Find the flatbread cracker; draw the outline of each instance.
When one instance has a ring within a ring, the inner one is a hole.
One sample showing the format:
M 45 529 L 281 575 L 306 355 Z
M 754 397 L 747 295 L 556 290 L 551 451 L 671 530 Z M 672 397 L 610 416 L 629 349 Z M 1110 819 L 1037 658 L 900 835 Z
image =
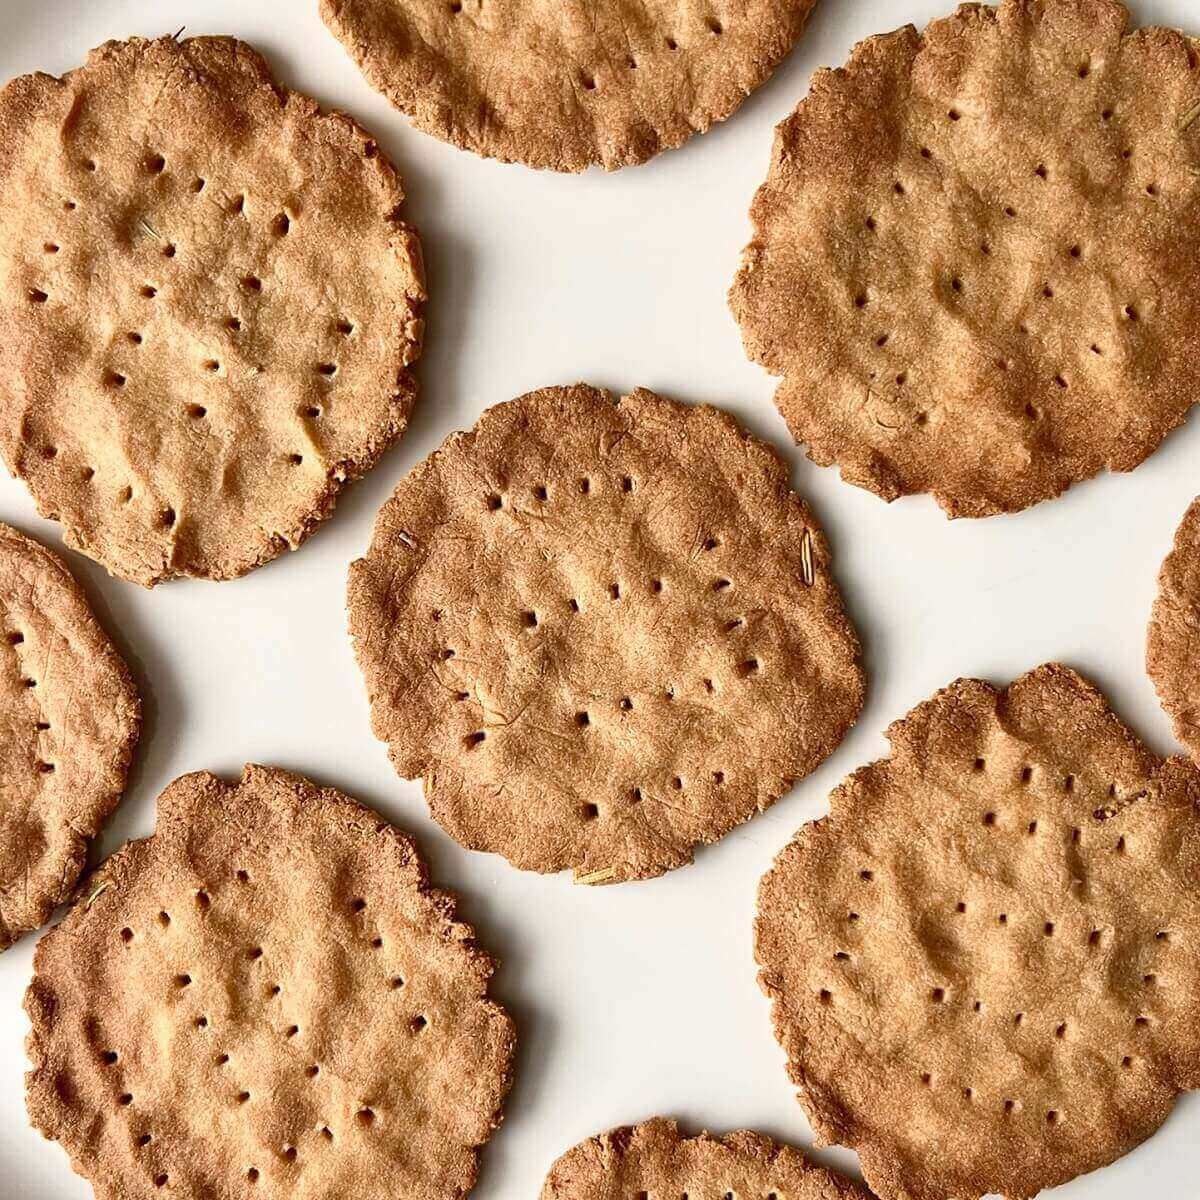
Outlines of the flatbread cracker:
M 551 1168 L 541 1194 L 541 1200 L 678 1200 L 682 1195 L 697 1200 L 732 1196 L 751 1200 L 869 1200 L 868 1194 L 854 1183 L 807 1160 L 799 1150 L 775 1142 L 760 1134 L 743 1130 L 718 1138 L 705 1133 L 690 1138 L 681 1134 L 674 1120 L 655 1118 L 633 1127 L 623 1127 L 590 1139 L 564 1154 Z
M 131 674 L 93 615 L 85 595 L 57 555 L 7 525 L 0 523 L 0 950 L 6 949 L 22 934 L 43 925 L 57 905 L 68 899 L 85 865 L 89 839 L 95 837 L 121 797 L 140 729 L 140 702 Z
M 184 1198 L 342 1196 L 365 1200 L 456 1200 L 474 1186 L 479 1148 L 495 1129 L 511 1077 L 514 1037 L 510 1017 L 486 996 L 494 962 L 475 947 L 473 930 L 456 919 L 454 897 L 432 889 L 411 840 L 355 800 L 280 770 L 248 765 L 240 781 L 229 784 L 205 772 L 183 776 L 162 793 L 154 836 L 125 846 L 90 880 L 88 898 L 39 943 L 25 1008 L 30 1016 L 28 1106 L 34 1127 L 61 1143 L 101 1200 L 158 1194 Z
M 893 755 L 855 772 L 833 794 L 830 816 L 800 830 L 760 886 L 756 935 L 760 980 L 802 1104 L 819 1138 L 857 1149 L 867 1184 L 884 1200 L 973 1200 L 988 1193 L 1025 1198 L 1117 1159 L 1153 1133 L 1166 1119 L 1179 1093 L 1200 1085 L 1200 772 L 1185 758 L 1158 759 L 1123 726 L 1093 687 L 1067 668 L 1053 663 L 1027 673 L 1001 692 L 978 680 L 959 680 L 888 729 Z
M 424 132 L 481 155 L 561 171 L 578 171 L 596 163 L 610 170 L 640 163 L 727 118 L 771 73 L 801 35 L 815 0 L 565 0 L 321 0 L 321 15 L 372 84 Z
M 609 883 L 649 877 L 690 862 L 695 845 L 714 841 L 770 804 L 832 753 L 861 709 L 864 686 L 858 643 L 832 578 L 828 546 L 808 506 L 790 489 L 784 460 L 714 407 L 687 407 L 641 389 L 616 401 L 604 391 L 580 385 L 537 391 L 487 410 L 472 432 L 456 434 L 404 480 L 379 515 L 370 549 L 350 570 L 350 628 L 372 706 L 374 726 L 401 777 L 422 777 L 433 817 L 465 847 L 501 853 L 520 868 L 548 872 L 573 868 L 580 883 Z
M 303 541 L 328 514 L 346 480 L 366 471 L 404 431 L 416 388 L 409 368 L 421 349 L 424 291 L 419 242 L 399 216 L 403 195 L 395 171 L 366 132 L 349 119 L 277 84 L 257 51 L 231 38 L 108 42 L 60 80 L 41 73 L 14 79 L 0 96 L 0 370 L 0 450 L 10 470 L 28 484 L 42 514 L 62 522 L 66 541 L 122 578 L 148 585 L 183 574 L 221 580 L 241 575 Z
M 1147 637 L 1147 668 L 1163 707 L 1171 718 L 1176 736 L 1196 758 L 1200 758 L 1200 577 L 1200 503 L 1199 499 L 1192 503 L 1177 530 L 1172 550 L 1162 565 Z
M 1131 471 L 1181 422 L 1200 393 L 1200 359 L 1192 351 L 1200 325 L 1200 278 L 1193 250 L 1200 238 L 1200 41 L 1168 29 L 1127 30 L 1127 12 L 1116 0 L 1005 0 L 996 8 L 968 4 L 918 34 L 911 26 L 858 44 L 844 69 L 817 72 L 809 95 L 777 129 L 769 175 L 751 207 L 754 232 L 730 296 L 748 354 L 782 380 L 774 398 L 793 433 L 819 465 L 839 465 L 844 479 L 888 499 L 928 491 L 949 515 L 978 517 L 1026 508 L 1104 470 Z

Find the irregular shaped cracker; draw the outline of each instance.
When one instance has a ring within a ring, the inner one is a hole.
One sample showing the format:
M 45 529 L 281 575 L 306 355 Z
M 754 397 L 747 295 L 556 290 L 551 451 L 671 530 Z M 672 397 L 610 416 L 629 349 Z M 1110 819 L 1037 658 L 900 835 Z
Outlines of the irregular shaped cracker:
M 428 134 L 488 157 L 562 171 L 579 171 L 597 163 L 610 170 L 640 163 L 727 118 L 766 79 L 799 38 L 816 0 L 490 0 L 321 0 L 321 16 L 372 84 Z
M 986 1192 L 1022 1198 L 1113 1161 L 1153 1133 L 1167 1117 L 1178 1093 L 1200 1084 L 1200 819 L 1200 775 L 1186 759 L 1159 760 L 1121 724 L 1094 688 L 1067 668 L 1052 663 L 1027 673 L 1001 692 L 978 680 L 959 680 L 891 726 L 892 757 L 858 770 L 833 793 L 830 817 L 804 827 L 761 883 L 756 935 L 760 980 L 802 1104 L 819 1137 L 857 1149 L 867 1183 L 884 1200 L 973 1200 Z
M 1172 550 L 1164 561 L 1159 575 L 1158 590 L 1149 625 L 1147 641 L 1147 669 L 1163 706 L 1172 720 L 1175 735 L 1195 757 L 1200 757 L 1200 671 L 1196 668 L 1200 653 L 1200 498 L 1189 507 L 1176 533 Z
M 432 889 L 411 840 L 361 804 L 281 770 L 249 765 L 235 784 L 202 772 L 178 778 L 160 797 L 156 833 L 121 850 L 91 879 L 90 897 L 40 942 L 25 1006 L 30 1018 L 28 1104 L 33 1125 L 63 1145 L 100 1200 L 152 1194 L 158 1186 L 174 1197 L 354 1196 L 357 1200 L 448 1200 L 464 1195 L 475 1183 L 478 1151 L 497 1125 L 510 1080 L 514 1039 L 511 1018 L 486 996 L 494 962 L 475 947 L 473 930 L 456 919 L 454 897 Z
M 828 546 L 808 506 L 790 490 L 784 460 L 714 407 L 686 407 L 642 389 L 615 402 L 607 392 L 578 385 L 537 391 L 487 411 L 472 432 L 456 434 L 404 480 L 379 515 L 369 553 L 350 568 L 350 628 L 372 705 L 374 726 L 400 776 L 423 777 L 432 816 L 466 847 L 501 853 L 521 868 L 548 872 L 573 867 L 580 882 L 607 883 L 653 876 L 691 861 L 693 846 L 715 840 L 771 803 L 830 754 L 860 712 L 864 687 L 858 643 L 830 573 Z
M 0 449 L 11 471 L 27 482 L 42 514 L 62 521 L 66 540 L 120 577 L 149 585 L 181 574 L 223 579 L 240 575 L 299 544 L 330 513 L 344 481 L 368 469 L 405 428 L 416 387 L 408 369 L 420 351 L 424 290 L 418 239 L 398 215 L 403 194 L 393 168 L 356 123 L 276 84 L 266 63 L 250 46 L 227 37 L 106 43 L 60 80 L 40 73 L 11 81 L 0 98 L 0 370 Z
M 654 1118 L 633 1127 L 622 1127 L 583 1142 L 559 1158 L 551 1168 L 541 1194 L 541 1200 L 634 1200 L 639 1197 L 674 1200 L 683 1195 L 698 1200 L 731 1196 L 754 1200 L 868 1200 L 868 1194 L 852 1182 L 807 1160 L 799 1150 L 775 1142 L 761 1134 L 742 1130 L 718 1139 L 706 1133 L 691 1137 L 682 1136 L 674 1120 Z
M 1200 365 L 1190 348 L 1200 327 L 1200 279 L 1193 252 L 1200 230 L 1200 41 L 1160 28 L 1126 33 L 1127 13 L 1115 0 L 1003 0 L 998 9 L 968 4 L 919 35 L 910 27 L 860 43 L 844 70 L 818 72 L 809 95 L 777 130 L 769 176 L 751 206 L 754 232 L 730 296 L 748 354 L 782 379 L 775 402 L 813 460 L 887 499 L 929 491 L 950 516 L 978 516 L 1023 509 L 1103 470 L 1131 471 L 1180 423 L 1200 392 Z
M 88 843 L 120 800 L 140 728 L 140 701 L 129 671 L 93 615 L 85 595 L 57 555 L 0 522 L 0 950 L 8 948 L 21 934 L 42 926 L 57 905 L 68 899 L 85 865 Z

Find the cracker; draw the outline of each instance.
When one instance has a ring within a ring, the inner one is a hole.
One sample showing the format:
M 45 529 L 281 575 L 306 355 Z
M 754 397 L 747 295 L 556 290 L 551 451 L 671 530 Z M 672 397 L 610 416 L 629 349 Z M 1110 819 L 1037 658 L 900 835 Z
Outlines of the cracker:
M 1200 671 L 1196 668 L 1200 653 L 1200 502 L 1199 498 L 1189 508 L 1176 533 L 1173 547 L 1162 566 L 1147 636 L 1147 668 L 1163 707 L 1171 718 L 1176 736 L 1195 757 L 1200 757 Z
M 1200 227 L 1200 42 L 1165 28 L 1127 32 L 1127 12 L 1113 0 L 1004 0 L 998 8 L 967 5 L 918 34 L 911 26 L 858 44 L 844 69 L 817 72 L 809 95 L 777 129 L 769 174 L 750 210 L 755 231 L 730 294 L 748 355 L 782 378 L 774 399 L 795 436 L 819 465 L 838 464 L 845 480 L 890 499 L 928 491 L 950 516 L 982 516 L 1023 509 L 1103 470 L 1132 471 L 1184 418 L 1200 391 L 1200 360 L 1189 351 L 1200 329 L 1200 280 L 1193 253 Z
M 585 3 L 539 0 L 321 0 L 321 15 L 372 84 L 428 134 L 487 157 L 562 171 L 579 171 L 597 163 L 610 170 L 640 163 L 727 118 L 766 79 L 799 38 L 815 0 L 592 0 Z
M 28 484 L 42 514 L 62 522 L 67 542 L 121 577 L 147 585 L 182 574 L 223 580 L 243 574 L 303 541 L 330 512 L 345 481 L 368 469 L 405 428 L 415 389 L 409 368 L 420 350 L 424 293 L 418 237 L 399 217 L 402 194 L 395 170 L 356 123 L 276 84 L 266 63 L 249 45 L 228 38 L 108 42 L 60 80 L 40 73 L 12 80 L 0 94 L 0 251 L 0 450 L 10 470 Z
M 692 1137 L 682 1136 L 675 1121 L 656 1117 L 633 1127 L 622 1127 L 583 1142 L 559 1158 L 549 1172 L 540 1200 L 630 1200 L 638 1197 L 671 1200 L 684 1196 L 700 1200 L 731 1196 L 753 1200 L 868 1200 L 867 1193 L 849 1180 L 808 1161 L 800 1151 L 745 1129 L 720 1138 L 704 1133 Z
M 85 595 L 57 555 L 0 522 L 0 951 L 8 947 L 23 933 L 40 927 L 71 893 L 83 869 L 89 843 L 120 800 L 140 728 L 140 701 L 130 673 L 93 615 Z
M 466 1194 L 476 1179 L 478 1149 L 496 1127 L 510 1077 L 514 1039 L 511 1018 L 486 996 L 494 962 L 475 947 L 473 930 L 456 919 L 454 897 L 431 889 L 411 839 L 347 796 L 277 769 L 247 765 L 239 783 L 196 772 L 174 781 L 159 799 L 156 833 L 116 853 L 89 882 L 89 897 L 39 943 L 25 1008 L 30 1016 L 28 1106 L 33 1125 L 60 1143 L 102 1200 L 163 1193 L 184 1198 L 342 1196 L 364 1200 L 450 1200 Z
M 401 777 L 422 777 L 433 817 L 465 847 L 501 853 L 520 868 L 548 872 L 573 868 L 580 882 L 605 883 L 650 877 L 691 861 L 692 852 L 764 809 L 832 752 L 860 711 L 864 688 L 858 643 L 831 575 L 829 548 L 808 506 L 790 489 L 784 460 L 715 407 L 687 407 L 641 389 L 616 401 L 604 391 L 580 385 L 539 390 L 488 410 L 471 432 L 456 434 L 404 480 L 379 515 L 370 550 L 352 566 L 349 585 L 350 628 L 372 706 L 374 726 Z
M 1124 727 L 1092 686 L 1066 667 L 1049 663 L 999 691 L 978 680 L 959 680 L 889 728 L 892 756 L 856 771 L 833 794 L 830 816 L 805 827 L 777 859 L 760 888 L 755 940 L 760 977 L 799 1097 L 819 1138 L 856 1148 L 867 1184 L 884 1200 L 973 1200 L 987 1193 L 1024 1198 L 1117 1159 L 1159 1128 L 1180 1092 L 1200 1084 L 1200 819 L 1200 775 L 1187 759 L 1157 759 Z

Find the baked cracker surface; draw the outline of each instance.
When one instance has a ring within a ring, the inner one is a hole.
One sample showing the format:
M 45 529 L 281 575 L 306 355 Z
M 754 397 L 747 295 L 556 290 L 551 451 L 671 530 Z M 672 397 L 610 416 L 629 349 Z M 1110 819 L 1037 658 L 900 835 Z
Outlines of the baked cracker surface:
M 93 614 L 85 595 L 58 556 L 6 524 L 0 524 L 0 951 L 22 934 L 44 925 L 56 905 L 68 899 L 85 865 L 88 845 L 120 799 L 140 729 L 141 704 L 130 673 Z
M 120 577 L 149 585 L 178 575 L 234 578 L 298 545 L 330 511 L 345 481 L 370 467 L 405 428 L 416 387 L 409 368 L 421 349 L 424 288 L 418 239 L 399 216 L 403 195 L 395 171 L 366 132 L 349 119 L 277 84 L 261 55 L 240 40 L 208 38 L 108 41 L 61 79 L 37 73 L 12 80 L 0 97 L 0 370 L 0 450 L 10 471 L 27 483 L 42 513 L 63 523 L 66 540 Z
M 809 94 L 777 129 L 768 177 L 751 206 L 754 233 L 729 297 L 749 355 L 781 379 L 775 398 L 793 433 L 819 465 L 838 464 L 845 479 L 888 499 L 929 491 L 949 515 L 978 517 L 1026 508 L 1104 470 L 1131 471 L 1180 423 L 1200 392 L 1200 359 L 1190 351 L 1200 327 L 1200 279 L 1194 252 L 1200 236 L 1200 41 L 1163 27 L 1129 30 L 1127 10 L 1113 0 L 1004 0 L 999 6 L 965 5 L 919 34 L 911 27 L 860 42 L 844 68 L 817 72 Z
M 610 170 L 639 163 L 728 117 L 767 78 L 799 37 L 816 0 L 369 0 L 322 0 L 321 15 L 372 84 L 428 134 L 488 157 L 562 171 L 578 171 L 596 163 Z
M 1200 672 L 1196 669 L 1200 656 L 1200 501 L 1194 501 L 1187 511 L 1176 533 L 1172 549 L 1162 565 L 1147 635 L 1147 668 L 1162 704 L 1172 721 L 1175 734 L 1194 756 L 1200 755 Z
M 512 1020 L 486 995 L 494 963 L 475 946 L 473 929 L 456 918 L 454 897 L 431 889 L 411 839 L 350 798 L 278 769 L 249 765 L 236 783 L 201 772 L 177 779 L 160 797 L 156 833 L 119 851 L 90 879 L 86 898 L 39 945 L 25 1006 L 31 1022 L 27 1107 L 34 1127 L 61 1143 L 101 1200 L 160 1194 L 203 1200 L 219 1197 L 353 1196 L 358 1200 L 450 1200 L 466 1194 L 475 1182 L 478 1150 L 496 1127 L 510 1079 L 514 1041 Z
M 673 1199 L 684 1196 L 700 1200 L 731 1195 L 748 1200 L 867 1200 L 868 1194 L 852 1182 L 807 1160 L 801 1151 L 745 1129 L 719 1138 L 706 1133 L 693 1136 L 682 1135 L 675 1121 L 659 1117 L 588 1139 L 559 1158 L 550 1170 L 540 1200 L 634 1200 L 638 1197 Z
M 642 389 L 617 400 L 599 389 L 579 385 L 544 389 L 489 409 L 472 431 L 453 435 L 403 481 L 378 516 L 371 548 L 351 569 L 348 593 L 350 628 L 372 706 L 373 724 L 401 777 L 422 777 L 433 817 L 468 848 L 499 852 L 520 868 L 548 872 L 572 868 L 581 883 L 610 883 L 649 877 L 690 862 L 695 845 L 714 841 L 770 804 L 833 751 L 860 711 L 864 686 L 858 643 L 831 575 L 829 550 L 811 509 L 790 489 L 785 461 L 715 407 L 681 405 Z
M 883 1200 L 974 1200 L 988 1193 L 1021 1199 L 1115 1160 L 1149 1137 L 1166 1119 L 1178 1094 L 1200 1084 L 1199 962 L 1200 774 L 1185 758 L 1159 759 L 1137 742 L 1091 685 L 1066 667 L 1049 663 L 1000 690 L 976 679 L 955 682 L 890 727 L 891 756 L 854 772 L 832 795 L 830 816 L 802 828 L 760 885 L 755 940 L 760 977 L 801 1103 L 820 1139 L 856 1149 L 868 1184 Z

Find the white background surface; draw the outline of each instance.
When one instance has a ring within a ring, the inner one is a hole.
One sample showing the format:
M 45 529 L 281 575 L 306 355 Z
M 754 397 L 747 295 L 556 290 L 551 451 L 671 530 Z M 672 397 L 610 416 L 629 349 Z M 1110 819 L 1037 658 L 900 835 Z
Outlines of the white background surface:
M 67 557 L 140 679 L 148 717 L 131 789 L 101 843 L 104 854 L 153 828 L 155 795 L 178 773 L 203 768 L 235 775 L 246 760 L 287 766 L 352 793 L 415 833 L 436 882 L 457 891 L 484 947 L 503 961 L 495 991 L 520 1025 L 518 1073 L 503 1127 L 484 1153 L 476 1200 L 534 1200 L 551 1160 L 585 1136 L 661 1112 L 718 1132 L 749 1126 L 806 1147 L 811 1133 L 793 1096 L 755 979 L 750 932 L 757 881 L 798 825 L 824 812 L 828 790 L 851 769 L 884 753 L 885 724 L 960 674 L 1001 681 L 1054 657 L 1088 673 L 1137 732 L 1161 753 L 1176 749 L 1143 668 L 1144 630 L 1159 564 L 1194 493 L 1200 431 L 1193 420 L 1133 475 L 1102 478 L 1018 516 L 950 524 L 926 497 L 887 505 L 801 458 L 773 407 L 771 378 L 746 361 L 724 297 L 748 233 L 747 204 L 766 171 L 773 125 L 791 110 L 816 66 L 840 64 L 860 37 L 947 12 L 949 0 L 820 0 L 807 36 L 774 78 L 726 124 L 641 168 L 566 178 L 480 160 L 414 132 L 366 83 L 318 18 L 314 0 L 0 0 L 0 78 L 38 69 L 62 73 L 104 39 L 175 32 L 236 34 L 262 49 L 284 81 L 358 117 L 399 165 L 426 251 L 431 299 L 420 396 L 410 433 L 373 474 L 346 493 L 334 517 L 302 549 L 235 583 L 174 582 L 147 593 L 69 552 Z M 582 380 L 620 390 L 645 385 L 684 400 L 720 402 L 792 456 L 795 486 L 812 500 L 833 544 L 836 573 L 865 644 L 871 689 L 860 724 L 827 764 L 769 811 L 700 855 L 697 865 L 652 882 L 595 890 L 512 870 L 502 859 L 461 851 L 428 818 L 418 785 L 397 780 L 369 730 L 367 704 L 344 629 L 346 564 L 366 548 L 375 512 L 401 476 L 454 429 L 469 426 L 483 408 L 537 386 Z M 32 936 L 0 956 L 0 1200 L 72 1200 L 92 1195 L 60 1151 L 28 1128 L 22 1097 L 26 1021 L 19 1005 L 31 970 Z M 1055 1193 L 1066 1198 L 1193 1197 L 1200 1172 L 1200 1104 L 1186 1098 L 1154 1139 L 1119 1163 Z M 61 549 L 57 526 L 38 520 L 24 486 L 0 479 L 0 516 Z M 1134 19 L 1200 30 L 1195 0 L 1137 0 Z M 817 1157 L 856 1169 L 853 1155 L 830 1151 Z

